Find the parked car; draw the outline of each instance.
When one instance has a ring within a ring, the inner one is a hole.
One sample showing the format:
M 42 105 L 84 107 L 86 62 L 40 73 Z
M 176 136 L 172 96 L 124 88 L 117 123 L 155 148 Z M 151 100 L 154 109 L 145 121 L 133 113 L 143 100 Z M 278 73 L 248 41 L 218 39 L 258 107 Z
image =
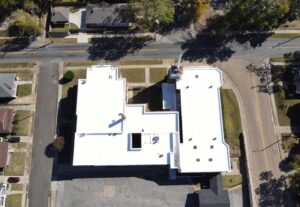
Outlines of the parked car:
M 10 136 L 12 137 L 8 137 L 7 141 L 11 143 L 15 143 L 20 142 L 20 137 L 14 136 Z
M 18 183 L 20 181 L 20 177 L 9 177 L 7 180 L 8 183 Z

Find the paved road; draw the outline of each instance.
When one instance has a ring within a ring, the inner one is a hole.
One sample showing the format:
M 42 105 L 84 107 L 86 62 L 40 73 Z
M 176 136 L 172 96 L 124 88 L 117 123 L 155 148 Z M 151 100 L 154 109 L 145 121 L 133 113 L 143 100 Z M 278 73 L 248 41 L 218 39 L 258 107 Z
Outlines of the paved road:
M 40 45 L 32 45 L 21 51 L 11 53 L 0 53 L 0 61 L 13 61 L 44 60 L 46 61 L 53 60 L 57 61 L 62 60 L 76 60 L 91 59 L 89 58 L 110 60 L 117 57 L 129 59 L 146 59 L 169 58 L 176 58 L 183 52 L 181 42 L 174 43 L 154 42 L 144 46 L 134 47 L 135 46 L 130 46 L 123 48 L 117 45 L 96 47 L 90 44 L 53 44 L 43 47 Z M 269 39 L 263 43 L 260 47 L 253 48 L 246 44 L 241 45 L 235 42 L 228 44 L 228 48 L 232 49 L 233 53 L 231 58 L 242 57 L 258 59 L 262 59 L 265 57 L 273 55 L 278 55 L 297 50 L 300 50 L 300 38 L 289 41 L 282 39 Z M 215 49 L 213 45 L 201 46 L 197 47 L 196 42 L 193 51 L 195 53 L 203 53 L 210 50 Z
M 52 158 L 48 158 L 45 153 L 45 149 L 52 141 L 55 133 L 56 125 L 56 112 L 57 108 L 58 86 L 58 64 L 49 62 L 41 62 L 38 83 L 37 94 L 37 98 L 35 120 L 35 126 L 33 138 L 32 151 L 31 169 L 30 173 L 29 194 L 29 207 L 44 207 L 48 206 L 48 197 L 50 194 L 50 184 L 52 172 L 52 166 L 53 162 Z

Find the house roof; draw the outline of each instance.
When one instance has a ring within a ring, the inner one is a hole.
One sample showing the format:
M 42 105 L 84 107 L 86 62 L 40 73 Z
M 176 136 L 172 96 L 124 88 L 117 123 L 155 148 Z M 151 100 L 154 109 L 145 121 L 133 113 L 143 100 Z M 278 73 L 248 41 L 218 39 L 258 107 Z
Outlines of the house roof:
M 129 19 L 127 15 L 126 14 L 127 8 L 127 4 L 112 4 L 103 3 L 99 4 L 88 4 L 86 10 L 86 24 L 94 24 L 98 26 L 128 26 L 129 24 Z
M 0 73 L 0 98 L 15 98 L 16 96 L 16 86 L 15 82 L 16 78 L 16 74 L 10 73 Z
M 230 207 L 230 203 L 229 198 L 228 191 L 223 189 L 221 173 L 218 173 L 210 179 L 210 188 L 208 189 L 203 189 L 199 191 L 198 190 L 199 207 Z
M 8 142 L 0 142 L 0 168 L 2 168 L 6 167 L 8 154 Z
M 11 133 L 12 131 L 12 124 L 14 116 L 14 112 L 13 109 L 0 109 L 0 134 L 3 133 L 1 134 L 7 133 Z
M 52 23 L 59 22 L 68 22 L 69 20 L 69 8 L 67 7 L 53 7 L 51 13 L 51 21 Z

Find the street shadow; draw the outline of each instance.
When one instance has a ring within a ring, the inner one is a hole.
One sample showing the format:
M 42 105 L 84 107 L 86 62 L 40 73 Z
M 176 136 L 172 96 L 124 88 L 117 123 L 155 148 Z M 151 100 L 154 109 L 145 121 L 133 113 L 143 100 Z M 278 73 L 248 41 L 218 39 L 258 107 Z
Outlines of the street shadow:
M 272 172 L 270 171 L 266 171 L 261 173 L 259 178 L 261 182 L 259 185 L 259 187 L 255 189 L 255 193 L 259 196 L 259 206 L 288 206 L 287 203 L 287 197 L 288 199 L 287 190 L 287 181 L 285 176 L 280 176 L 282 177 L 276 178 L 274 177 Z
M 93 38 L 91 39 L 91 43 L 92 45 L 88 48 L 89 58 L 91 60 L 97 60 L 102 59 L 112 61 L 118 60 L 123 57 L 129 54 L 133 54 L 138 51 L 140 50 L 148 44 L 155 40 L 149 37 L 141 37 L 137 38 L 131 37 L 117 37 L 115 38 Z

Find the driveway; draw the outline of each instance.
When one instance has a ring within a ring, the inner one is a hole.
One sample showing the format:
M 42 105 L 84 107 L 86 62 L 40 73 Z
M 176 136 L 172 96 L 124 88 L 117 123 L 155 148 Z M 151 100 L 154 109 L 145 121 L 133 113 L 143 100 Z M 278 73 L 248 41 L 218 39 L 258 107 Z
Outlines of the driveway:
M 34 127 L 34 131 L 32 147 L 32 153 L 30 177 L 29 190 L 29 207 L 47 207 L 50 191 L 50 185 L 52 170 L 52 166 L 53 162 L 52 158 L 48 158 L 45 154 L 45 150 L 50 143 L 52 143 L 55 134 L 56 124 L 57 97 L 58 95 L 58 63 L 45 62 L 41 62 L 40 67 L 37 91 L 36 113 Z

